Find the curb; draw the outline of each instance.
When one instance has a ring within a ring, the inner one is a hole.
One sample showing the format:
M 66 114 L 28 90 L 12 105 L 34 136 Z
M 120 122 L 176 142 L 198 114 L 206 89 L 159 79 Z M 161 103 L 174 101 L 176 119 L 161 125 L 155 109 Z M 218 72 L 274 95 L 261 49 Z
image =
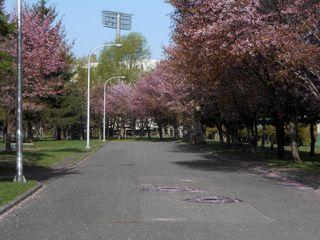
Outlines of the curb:
M 79 166 L 88 160 L 90 156 L 94 154 L 101 148 L 107 144 L 108 143 L 104 143 L 96 147 L 89 152 L 80 159 L 74 163 L 72 163 L 67 167 L 77 167 Z
M 40 182 L 38 182 L 37 186 L 36 186 L 19 196 L 15 199 L 11 201 L 7 204 L 3 206 L 0 207 L 0 217 L 4 215 L 10 211 L 12 209 L 17 206 L 21 203 L 26 200 L 33 195 L 43 188 L 45 186 Z M 84 162 L 88 160 L 90 156 L 98 151 L 101 147 L 105 145 L 106 144 L 101 144 L 95 148 L 76 162 L 69 165 L 68 167 L 72 167 L 72 166 L 76 167 L 80 165 Z
M 42 183 L 39 182 L 35 187 L 31 189 L 19 196 L 15 199 L 11 201 L 7 204 L 1 207 L 0 208 L 0 216 L 4 215 L 6 213 L 18 205 L 22 202 L 27 199 L 31 196 L 33 195 L 44 187 Z
M 81 157 L 73 162 L 68 163 L 65 165 L 61 165 L 63 164 L 59 163 L 56 165 L 50 167 L 48 168 L 55 169 L 67 169 L 80 166 L 81 164 L 87 160 L 91 155 L 95 153 L 102 147 L 108 143 L 103 143 L 100 145 L 96 146 L 96 147 L 91 149 L 90 151 L 86 152 L 86 154 Z

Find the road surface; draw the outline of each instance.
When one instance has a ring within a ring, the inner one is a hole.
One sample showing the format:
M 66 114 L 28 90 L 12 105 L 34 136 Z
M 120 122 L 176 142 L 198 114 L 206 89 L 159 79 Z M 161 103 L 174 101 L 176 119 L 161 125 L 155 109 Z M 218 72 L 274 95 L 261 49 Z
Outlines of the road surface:
M 210 160 L 203 154 L 176 143 L 126 142 L 113 142 L 106 145 L 80 166 L 45 182 L 46 187 L 36 196 L 0 220 L 0 240 L 43 240 L 47 239 L 58 240 L 70 239 L 79 240 L 103 239 L 112 240 L 145 240 L 149 239 L 170 240 L 222 239 L 235 240 L 268 240 L 272 239 L 287 240 L 297 240 L 320 239 L 320 197 L 312 190 L 304 190 L 289 186 L 283 186 L 276 181 L 246 172 L 245 169 L 229 166 L 228 161 L 214 154 Z M 184 200 L 196 197 L 224 196 L 237 198 L 243 202 L 224 204 L 192 203 Z M 150 186 L 189 187 L 199 192 L 146 192 L 141 188 Z

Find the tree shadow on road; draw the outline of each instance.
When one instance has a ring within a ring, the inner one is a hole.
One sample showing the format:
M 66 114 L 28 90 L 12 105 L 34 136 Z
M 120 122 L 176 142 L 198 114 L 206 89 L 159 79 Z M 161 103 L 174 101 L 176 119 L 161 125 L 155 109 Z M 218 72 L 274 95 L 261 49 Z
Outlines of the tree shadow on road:
M 287 164 L 280 165 L 277 161 L 274 165 L 274 153 L 265 152 L 251 153 L 232 150 L 223 146 L 208 144 L 191 145 L 189 144 L 179 144 L 171 151 L 175 152 L 192 153 L 198 154 L 201 158 L 184 161 L 172 162 L 177 165 L 197 170 L 204 171 L 235 172 L 242 172 L 260 174 L 267 178 L 268 173 L 274 172 L 285 178 L 316 188 L 320 188 L 320 177 L 319 166 L 314 163 L 309 163 L 312 165 L 308 168 L 306 163 L 300 168 L 296 164 L 293 168 L 288 167 L 288 163 L 284 161 Z
M 86 153 L 87 151 L 87 150 L 76 148 L 61 148 L 63 149 L 51 150 L 49 151 L 52 152 L 59 152 L 74 153 Z
M 25 176 L 28 180 L 45 181 L 68 175 L 80 174 L 81 172 L 76 167 L 64 168 L 54 168 L 35 166 L 28 163 L 24 165 L 24 172 Z M 13 180 L 16 173 L 16 165 L 15 161 L 7 161 L 5 162 L 0 162 L 0 180 L 2 179 L 4 181 L 9 179 L 10 181 Z
M 251 172 L 258 167 L 265 167 L 265 162 L 260 159 L 256 159 L 256 161 L 246 159 L 238 157 L 235 155 L 224 154 L 220 149 L 214 149 L 208 144 L 191 145 L 189 144 L 178 144 L 173 150 L 174 152 L 193 153 L 200 155 L 200 159 L 189 160 L 187 161 L 178 161 L 174 162 L 174 164 L 198 170 L 205 171 L 212 171 L 235 172 Z

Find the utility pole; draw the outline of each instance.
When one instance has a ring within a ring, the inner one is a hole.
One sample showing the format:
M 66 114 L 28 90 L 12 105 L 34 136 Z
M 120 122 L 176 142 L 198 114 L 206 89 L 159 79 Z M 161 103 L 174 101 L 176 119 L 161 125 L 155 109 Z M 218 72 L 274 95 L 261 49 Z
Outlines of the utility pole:
M 26 180 L 23 174 L 23 129 L 22 125 L 23 117 L 23 100 L 22 96 L 23 78 L 23 70 L 22 37 L 22 0 L 17 0 L 17 28 L 18 32 L 17 47 L 18 51 L 17 52 L 17 83 L 16 106 L 16 175 L 14 181 L 21 183 L 26 183 Z

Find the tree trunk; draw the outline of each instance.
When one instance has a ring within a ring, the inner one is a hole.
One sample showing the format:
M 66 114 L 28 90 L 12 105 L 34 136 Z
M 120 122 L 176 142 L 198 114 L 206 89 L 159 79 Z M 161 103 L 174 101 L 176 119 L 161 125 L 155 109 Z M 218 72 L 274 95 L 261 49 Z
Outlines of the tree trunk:
M 65 140 L 67 140 L 68 136 L 67 135 L 67 131 L 65 128 L 62 132 L 63 138 Z
M 277 119 L 275 124 L 276 132 L 277 151 L 277 156 L 279 159 L 283 159 L 284 157 L 284 133 L 285 135 L 284 126 L 284 122 L 281 120 L 279 120 Z
M 83 127 L 81 127 L 80 135 L 80 139 L 83 140 L 85 140 L 85 128 Z M 74 130 L 71 131 L 74 132 Z M 73 135 L 73 134 L 72 133 L 72 135 Z
M 65 130 L 65 135 L 66 133 L 65 137 L 67 137 L 64 139 L 69 140 L 70 138 L 69 128 Z
M 258 127 L 257 122 L 255 122 L 254 127 L 254 145 L 255 151 L 257 151 L 259 136 Z
M 136 132 L 135 128 L 136 124 L 132 124 L 131 128 L 132 130 L 132 134 L 134 141 L 136 138 Z
M 121 132 L 120 123 L 118 123 L 117 126 L 117 131 L 118 139 L 121 139 Z
M 12 141 L 11 134 L 12 136 L 12 131 L 14 124 L 12 121 L 11 117 L 9 117 L 8 122 L 6 124 L 7 131 L 6 135 L 5 144 L 5 152 L 12 152 L 12 148 L 11 145 Z
M 239 145 L 238 136 L 238 129 L 236 128 L 232 128 L 231 136 L 231 140 L 233 148 L 237 150 Z
M 3 135 L 3 139 L 1 140 L 5 143 L 6 142 L 7 128 L 7 124 L 4 124 Z
M 188 142 L 190 138 L 190 134 L 189 130 L 190 128 L 186 120 L 184 118 L 183 124 L 182 137 L 182 141 L 184 142 Z
M 203 129 L 201 122 L 199 118 L 195 117 L 192 128 L 192 131 L 190 137 L 190 141 L 192 144 L 203 143 L 205 142 L 205 139 Z
M 162 128 L 162 135 L 165 139 L 167 136 L 166 129 L 166 125 L 165 124 Z
M 231 139 L 230 134 L 228 129 L 227 131 L 226 138 L 226 142 L 229 147 L 231 144 Z
M 33 129 L 32 122 L 33 121 L 29 120 L 27 122 L 27 141 L 30 143 L 34 142 L 33 141 Z
M 267 130 L 266 125 L 263 125 L 263 127 L 261 139 L 261 147 L 264 148 L 267 140 Z
M 270 145 L 270 150 L 273 151 L 274 150 L 275 138 L 273 134 L 269 137 L 269 141 L 271 146 Z
M 151 132 L 150 127 L 151 126 L 147 125 L 147 133 L 149 141 L 151 138 Z
M 311 123 L 310 126 L 310 141 L 311 139 L 310 144 L 310 156 L 313 157 L 315 156 L 315 148 L 316 140 L 315 136 L 314 131 L 315 124 L 313 123 Z
M 113 139 L 114 135 L 115 124 L 116 123 L 112 122 L 110 124 L 109 130 L 108 128 L 109 132 L 109 137 L 112 137 Z
M 57 141 L 61 141 L 62 139 L 62 131 L 61 127 L 56 127 L 56 139 Z
M 290 127 L 291 146 L 291 150 L 294 163 L 295 162 L 300 163 L 302 162 L 300 157 L 299 150 L 297 134 L 297 124 L 295 119 L 291 119 L 289 123 Z
M 174 140 L 175 140 L 179 139 L 178 128 L 177 123 L 175 120 L 173 124 L 174 134 Z
M 217 126 L 219 137 L 220 144 L 224 144 L 224 141 L 223 128 L 222 124 L 217 124 Z
M 98 127 L 98 139 L 101 140 L 102 140 L 103 128 L 102 127 Z
M 247 130 L 248 140 L 249 148 L 249 152 L 253 152 L 254 150 L 253 144 L 253 140 L 254 136 L 252 128 L 247 126 L 246 128 Z
M 253 152 L 256 152 L 257 150 L 257 141 L 256 128 L 254 129 L 252 128 L 250 129 L 251 133 L 251 147 Z
M 159 136 L 160 140 L 163 140 L 163 128 L 162 124 L 158 124 L 159 128 L 158 127 Z

